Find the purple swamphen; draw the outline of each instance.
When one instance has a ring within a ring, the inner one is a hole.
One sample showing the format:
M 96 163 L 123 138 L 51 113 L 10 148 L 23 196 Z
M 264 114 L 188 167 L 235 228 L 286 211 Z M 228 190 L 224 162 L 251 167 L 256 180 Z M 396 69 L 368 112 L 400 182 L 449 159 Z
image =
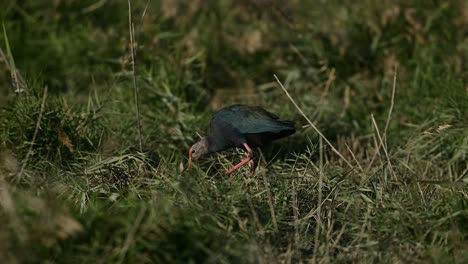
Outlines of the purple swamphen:
M 220 151 L 235 147 L 244 147 L 248 153 L 247 157 L 226 172 L 226 174 L 230 174 L 244 165 L 249 162 L 251 163 L 251 174 L 255 171 L 256 166 L 251 147 L 261 147 L 273 140 L 288 136 L 295 133 L 295 123 L 292 121 L 282 120 L 277 116 L 267 111 L 260 107 L 255 107 L 243 105 L 233 105 L 224 108 L 215 113 L 210 123 L 211 135 L 204 137 L 189 148 L 189 155 L 188 168 L 192 167 L 192 159 L 196 160 L 203 155 Z

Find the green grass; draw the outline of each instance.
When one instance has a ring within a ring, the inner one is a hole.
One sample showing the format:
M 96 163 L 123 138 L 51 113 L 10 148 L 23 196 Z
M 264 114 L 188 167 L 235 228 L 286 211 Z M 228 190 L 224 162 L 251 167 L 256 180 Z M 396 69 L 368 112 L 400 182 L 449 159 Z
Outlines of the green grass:
M 212 263 L 381 262 L 465 263 L 468 259 L 468 143 L 467 38 L 468 20 L 465 1 L 293 1 L 287 3 L 270 1 L 167 1 L 131 1 L 136 43 L 135 77 L 140 99 L 142 151 L 139 146 L 128 23 L 128 3 L 124 1 L 11 1 L 0 3 L 0 19 L 5 30 L 0 37 L 0 85 L 0 258 L 7 263 Z M 246 168 L 228 177 L 223 172 L 244 155 L 241 150 L 221 153 L 196 162 L 193 170 L 185 171 L 188 147 L 207 131 L 211 114 L 215 109 L 233 103 L 259 104 L 282 117 L 298 121 L 298 133 L 260 151 L 262 163 L 252 178 Z M 294 107 L 276 82 L 273 74 L 277 75 L 305 113 L 352 166 L 347 165 L 312 129 Z M 396 91 L 391 114 L 393 80 L 395 65 L 397 69 Z

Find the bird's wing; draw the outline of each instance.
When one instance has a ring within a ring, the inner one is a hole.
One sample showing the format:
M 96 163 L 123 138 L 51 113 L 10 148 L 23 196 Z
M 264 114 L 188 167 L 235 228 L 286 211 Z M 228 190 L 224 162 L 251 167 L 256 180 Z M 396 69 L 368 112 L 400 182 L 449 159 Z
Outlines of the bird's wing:
M 290 121 L 281 120 L 275 115 L 267 111 L 260 107 L 252 107 L 241 105 L 236 105 L 224 108 L 214 114 L 212 121 L 212 128 L 213 130 L 213 125 L 220 121 L 228 124 L 237 129 L 243 134 L 249 134 L 290 130 L 294 129 L 294 122 Z

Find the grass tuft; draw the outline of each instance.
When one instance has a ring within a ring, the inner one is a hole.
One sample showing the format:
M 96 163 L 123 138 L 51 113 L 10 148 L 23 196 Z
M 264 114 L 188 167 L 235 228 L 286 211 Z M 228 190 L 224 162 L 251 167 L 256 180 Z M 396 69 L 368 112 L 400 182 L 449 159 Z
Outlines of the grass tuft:
M 33 262 L 76 263 L 197 263 L 408 262 L 465 263 L 468 259 L 468 157 L 466 65 L 466 29 L 468 25 L 465 1 L 458 0 L 442 3 L 423 1 L 290 1 L 279 4 L 274 1 L 131 1 L 131 7 L 123 1 L 63 1 L 27 0 L 1 2 L 0 10 L 3 32 L 0 37 L 0 104 L 0 258 L 6 263 Z M 206 133 L 212 112 L 231 103 L 259 104 L 282 117 L 297 121 L 297 134 L 257 151 L 261 163 L 255 175 L 249 177 L 247 167 L 227 177 L 223 173 L 244 155 L 242 151 L 227 151 L 196 162 L 192 170 L 185 171 L 188 147 Z

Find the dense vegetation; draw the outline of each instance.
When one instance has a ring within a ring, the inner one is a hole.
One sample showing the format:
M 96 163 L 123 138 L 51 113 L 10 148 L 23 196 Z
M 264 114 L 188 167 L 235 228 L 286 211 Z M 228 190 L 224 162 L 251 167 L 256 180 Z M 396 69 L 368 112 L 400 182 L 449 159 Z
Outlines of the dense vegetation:
M 332 1 L 228 1 L 143 1 L 123 1 L 9 0 L 0 2 L 0 18 L 3 27 L 0 37 L 0 255 L 3 263 L 149 263 L 232 263 L 351 262 L 417 262 L 460 263 L 468 261 L 468 3 L 462 0 Z M 256 104 L 298 123 L 298 133 L 258 152 L 263 161 L 254 177 L 249 177 L 247 168 L 227 177 L 222 173 L 244 155 L 241 150 L 217 154 L 195 163 L 195 168 L 185 172 L 188 147 L 206 132 L 212 111 L 233 103 Z M 310 126 L 275 81 L 275 74 L 304 112 L 341 156 Z M 129 13 L 133 24 L 134 46 L 130 38 Z M 138 91 L 139 115 L 135 101 L 135 87 Z

